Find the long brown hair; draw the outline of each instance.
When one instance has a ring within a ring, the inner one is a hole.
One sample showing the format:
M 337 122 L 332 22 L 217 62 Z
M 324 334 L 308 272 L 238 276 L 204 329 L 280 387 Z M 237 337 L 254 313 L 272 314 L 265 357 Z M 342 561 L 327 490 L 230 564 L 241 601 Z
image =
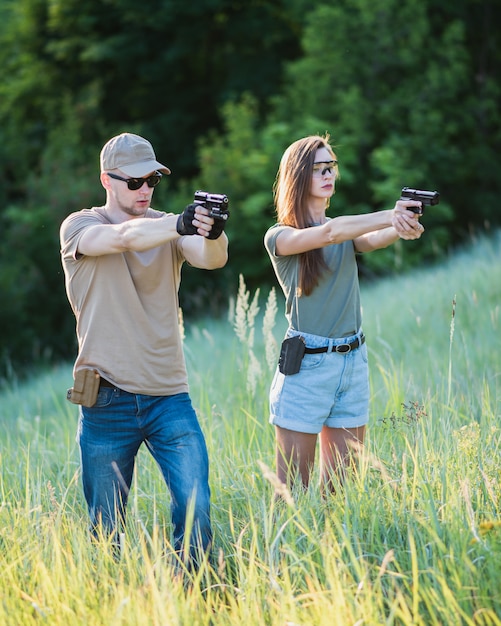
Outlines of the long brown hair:
M 287 148 L 282 157 L 273 190 L 278 223 L 296 228 L 306 228 L 312 225 L 308 223 L 307 205 L 310 192 L 313 167 L 317 149 L 325 148 L 335 157 L 333 150 L 329 143 L 329 135 L 322 136 L 318 135 L 309 136 L 296 141 Z M 299 292 L 309 296 L 317 284 L 322 273 L 327 268 L 321 248 L 305 252 L 300 255 Z

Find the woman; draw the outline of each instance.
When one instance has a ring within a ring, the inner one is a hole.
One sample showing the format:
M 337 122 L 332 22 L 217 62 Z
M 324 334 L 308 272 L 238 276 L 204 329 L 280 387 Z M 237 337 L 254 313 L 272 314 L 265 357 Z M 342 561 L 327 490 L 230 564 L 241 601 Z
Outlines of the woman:
M 398 200 L 393 209 L 368 214 L 346 215 L 330 218 L 326 214 L 339 172 L 337 159 L 327 137 L 314 135 L 298 140 L 289 146 L 282 157 L 274 188 L 274 197 L 278 221 L 265 235 L 265 245 L 286 299 L 286 314 L 289 324 L 278 367 L 270 389 L 270 421 L 276 428 L 276 458 L 278 479 L 289 486 L 298 471 L 304 487 L 308 486 L 313 467 L 318 434 L 320 441 L 320 472 L 322 489 L 333 488 L 333 477 L 337 472 L 341 480 L 352 448 L 363 444 L 368 415 L 369 395 L 367 348 L 361 328 L 361 313 L 357 266 L 355 255 L 386 247 L 399 239 L 418 239 L 424 230 L 416 213 L 408 209 L 422 206 L 415 200 Z

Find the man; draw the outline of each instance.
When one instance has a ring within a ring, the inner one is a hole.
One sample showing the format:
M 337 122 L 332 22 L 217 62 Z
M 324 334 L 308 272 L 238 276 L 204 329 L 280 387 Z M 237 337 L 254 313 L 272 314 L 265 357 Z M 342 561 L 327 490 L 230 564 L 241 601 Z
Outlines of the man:
M 103 532 L 116 538 L 125 521 L 125 512 L 137 452 L 143 441 L 158 464 L 171 494 L 175 550 L 184 561 L 193 566 L 211 545 L 210 496 L 208 481 L 208 459 L 205 441 L 188 393 L 187 375 L 178 323 L 178 296 L 181 268 L 184 260 L 197 268 L 212 269 L 223 267 L 227 260 L 228 240 L 223 231 L 228 212 L 213 219 L 203 204 L 191 204 L 179 215 L 162 213 L 149 207 L 154 188 L 171 170 L 158 162 L 150 142 L 136 134 L 124 133 L 109 139 L 100 153 L 101 183 L 106 192 L 106 205 L 81 210 L 68 216 L 60 226 L 61 252 L 68 299 L 75 315 L 78 351 L 74 369 L 75 385 L 68 393 L 69 399 L 81 405 L 77 438 L 80 445 L 83 487 L 94 534 Z M 191 535 L 185 537 L 187 518 Z

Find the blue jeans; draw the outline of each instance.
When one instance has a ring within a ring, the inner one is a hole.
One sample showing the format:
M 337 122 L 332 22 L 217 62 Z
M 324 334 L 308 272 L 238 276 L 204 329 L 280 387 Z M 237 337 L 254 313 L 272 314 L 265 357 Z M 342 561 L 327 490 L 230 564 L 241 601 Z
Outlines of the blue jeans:
M 171 511 L 174 534 L 174 547 L 181 557 L 191 563 L 208 550 L 212 539 L 210 519 L 210 491 L 208 483 L 208 456 L 204 437 L 188 394 L 184 393 L 171 396 L 151 396 L 134 394 L 115 388 L 101 387 L 95 405 L 91 408 L 81 407 L 77 438 L 81 454 L 83 488 L 94 532 L 102 530 L 107 534 L 117 533 L 125 522 L 126 507 L 137 453 L 143 441 L 158 464 L 171 494 Z M 187 514 L 192 521 L 189 545 L 190 555 L 184 554 L 185 532 Z

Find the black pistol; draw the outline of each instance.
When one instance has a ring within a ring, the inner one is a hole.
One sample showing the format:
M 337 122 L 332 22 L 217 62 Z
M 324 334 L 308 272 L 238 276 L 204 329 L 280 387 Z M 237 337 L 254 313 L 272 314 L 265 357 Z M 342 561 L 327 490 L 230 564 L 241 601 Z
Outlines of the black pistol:
M 400 200 L 416 200 L 421 202 L 422 206 L 421 208 L 417 207 L 407 207 L 408 209 L 417 214 L 424 214 L 424 206 L 436 205 L 439 204 L 440 194 L 436 191 L 419 190 L 407 187 L 402 188 Z
M 217 194 L 209 193 L 201 190 L 197 190 L 194 195 L 194 203 L 205 207 L 209 212 L 209 216 L 218 219 L 227 220 L 229 216 L 229 210 L 228 212 L 229 202 L 228 197 L 223 194 Z

